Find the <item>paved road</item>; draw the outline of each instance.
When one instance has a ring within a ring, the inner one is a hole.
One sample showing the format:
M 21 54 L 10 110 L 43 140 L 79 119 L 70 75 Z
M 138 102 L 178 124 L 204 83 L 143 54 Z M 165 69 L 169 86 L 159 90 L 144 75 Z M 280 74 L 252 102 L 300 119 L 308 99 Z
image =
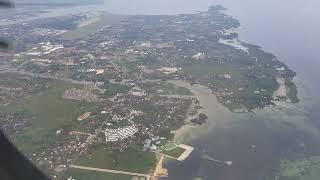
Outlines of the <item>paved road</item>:
M 164 168 L 163 169 L 163 164 L 164 156 L 161 156 L 159 161 L 158 162 L 158 163 L 154 172 L 154 177 L 160 176 L 164 177 L 168 177 L 168 170 Z
M 95 136 L 93 134 L 80 132 L 76 131 L 72 131 L 68 133 L 71 135 L 82 135 L 91 136 Z
M 96 168 L 81 166 L 74 165 L 70 165 L 71 168 L 86 170 L 96 171 L 100 172 L 104 172 L 118 174 L 130 175 L 135 176 L 145 177 L 148 180 L 152 177 L 152 176 L 145 174 L 136 173 L 121 171 L 106 169 Z
M 12 73 L 24 75 L 28 75 L 33 77 L 40 78 L 50 79 L 59 80 L 76 84 L 89 85 L 95 85 L 95 83 L 94 82 L 84 81 L 79 81 L 71 79 L 58 77 L 50 75 L 40 74 L 28 72 L 22 71 L 20 71 L 16 69 L 8 69 L 6 70 L 0 70 L 0 73 Z

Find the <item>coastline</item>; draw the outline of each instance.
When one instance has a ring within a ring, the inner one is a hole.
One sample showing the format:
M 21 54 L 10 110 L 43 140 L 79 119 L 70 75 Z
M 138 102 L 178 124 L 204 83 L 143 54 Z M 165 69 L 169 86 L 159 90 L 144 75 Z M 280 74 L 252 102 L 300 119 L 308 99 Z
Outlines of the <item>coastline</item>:
M 236 116 L 242 115 L 244 116 L 248 116 L 253 113 L 260 115 L 271 113 L 277 113 L 275 116 L 279 113 L 287 113 L 292 111 L 296 111 L 303 112 L 304 104 L 313 102 L 305 91 L 302 79 L 297 76 L 292 80 L 297 86 L 298 92 L 299 92 L 298 96 L 303 103 L 293 103 L 286 101 L 276 101 L 275 106 L 269 107 L 265 107 L 261 109 L 253 109 L 251 113 L 250 112 L 244 113 L 236 113 L 231 111 L 221 103 L 218 100 L 215 94 L 212 93 L 211 89 L 203 85 L 197 84 L 191 85 L 189 82 L 181 80 L 169 80 L 166 82 L 179 86 L 184 87 L 188 89 L 193 93 L 195 98 L 199 101 L 202 108 L 197 112 L 206 114 L 208 118 L 207 122 L 202 125 L 195 125 L 185 124 L 177 130 L 171 132 L 174 134 L 174 142 L 178 143 L 192 144 L 192 141 L 197 139 L 199 136 L 203 136 L 207 134 L 219 124 L 223 124 L 235 121 L 237 121 Z M 308 127 L 304 127 L 307 129 L 315 132 L 315 129 Z M 299 120 L 293 123 L 300 124 Z M 187 122 L 189 118 L 185 120 Z
M 217 125 L 220 121 L 224 122 L 228 119 L 234 114 L 230 111 L 219 102 L 218 102 L 217 98 L 208 87 L 198 84 L 191 85 L 188 82 L 180 80 L 170 80 L 166 82 L 168 82 L 178 86 L 184 87 L 188 89 L 193 93 L 195 98 L 199 100 L 201 108 L 198 113 L 202 113 L 207 114 L 208 118 L 207 122 L 200 126 L 186 124 L 181 127 L 177 130 L 173 131 L 174 135 L 174 141 L 178 143 L 186 143 L 186 144 L 190 143 L 199 136 L 204 135 L 211 129 Z

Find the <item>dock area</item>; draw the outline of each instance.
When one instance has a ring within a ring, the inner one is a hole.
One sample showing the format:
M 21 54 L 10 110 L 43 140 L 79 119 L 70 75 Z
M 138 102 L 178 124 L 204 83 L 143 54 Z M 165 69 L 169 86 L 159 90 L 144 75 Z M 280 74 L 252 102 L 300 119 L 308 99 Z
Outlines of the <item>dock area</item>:
M 184 151 L 178 158 L 179 161 L 184 161 L 188 156 L 189 158 L 189 156 L 192 152 L 194 149 L 195 148 L 184 144 L 180 144 L 180 145 L 177 146 L 184 149 L 185 149 L 185 153 Z
M 152 176 L 157 177 L 168 177 L 168 170 L 164 168 L 163 169 L 163 164 L 164 156 L 161 156 L 159 160 L 155 169 L 154 175 Z
M 162 153 L 160 152 L 156 152 L 158 155 L 166 157 L 170 159 L 181 161 L 183 161 L 188 158 L 193 151 L 194 149 L 195 148 L 184 144 L 180 144 L 175 147 L 170 150 L 172 150 L 176 148 L 181 148 L 185 150 L 179 157 L 174 157 L 167 154 Z

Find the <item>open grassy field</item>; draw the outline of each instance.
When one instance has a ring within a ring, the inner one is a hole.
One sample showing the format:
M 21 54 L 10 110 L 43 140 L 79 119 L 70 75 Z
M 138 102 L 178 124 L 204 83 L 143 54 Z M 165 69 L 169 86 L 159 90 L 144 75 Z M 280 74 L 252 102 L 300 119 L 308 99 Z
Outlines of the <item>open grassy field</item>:
M 17 88 L 25 86 L 31 83 L 39 83 L 37 84 L 45 83 L 39 79 L 38 78 L 36 82 L 34 78 L 27 76 L 21 76 L 21 75 L 6 73 L 8 74 L 0 74 L 0 86 L 6 87 Z
M 198 77 L 215 74 L 229 74 L 233 77 L 232 78 L 240 77 L 242 75 L 236 69 L 229 65 L 213 63 L 208 63 L 204 64 L 190 64 L 182 66 L 183 70 L 184 71 L 194 76 Z
M 185 149 L 184 149 L 180 147 L 177 147 L 173 149 L 168 151 L 165 150 L 160 153 L 162 153 L 169 156 L 176 158 L 180 157 L 180 156 L 184 151 L 185 153 Z
M 155 167 L 156 161 L 156 157 L 154 153 L 146 152 L 138 151 L 140 150 L 129 149 L 124 152 L 112 152 L 106 149 L 102 146 L 98 146 L 92 154 L 91 156 L 87 157 L 81 157 L 79 161 L 75 163 L 77 165 L 97 168 L 117 170 L 138 173 L 149 173 L 149 171 Z
M 193 93 L 188 89 L 184 87 L 177 86 L 173 84 L 169 83 L 159 83 L 161 84 L 156 84 L 149 89 L 149 93 L 161 95 L 193 95 Z
M 92 23 L 82 27 L 80 27 L 74 30 L 66 32 L 61 35 L 63 39 L 68 40 L 74 40 L 83 38 L 95 32 L 101 28 L 106 25 L 111 25 L 116 23 L 119 22 L 125 18 L 125 16 L 108 14 L 106 15 L 104 15 L 100 16 L 98 20 Z
M 3 111 L 6 112 L 29 111 L 37 117 L 33 121 L 31 127 L 21 134 L 18 135 L 14 141 L 17 146 L 25 153 L 30 153 L 38 151 L 44 148 L 48 148 L 49 147 L 56 142 L 56 136 L 55 134 L 57 130 L 72 126 L 73 123 L 80 123 L 75 119 L 79 116 L 88 111 L 93 112 L 98 108 L 97 104 L 82 101 L 62 99 L 63 92 L 67 89 L 76 87 L 77 88 L 81 88 L 81 86 L 67 83 L 60 81 L 53 81 L 48 84 L 48 88 L 47 88 L 39 93 L 28 97 L 20 101 L 3 108 Z M 60 142 L 64 139 L 59 139 Z
M 174 143 L 168 143 L 169 144 L 165 144 L 163 147 L 163 149 L 167 151 L 170 150 L 174 149 L 174 148 L 178 146 Z

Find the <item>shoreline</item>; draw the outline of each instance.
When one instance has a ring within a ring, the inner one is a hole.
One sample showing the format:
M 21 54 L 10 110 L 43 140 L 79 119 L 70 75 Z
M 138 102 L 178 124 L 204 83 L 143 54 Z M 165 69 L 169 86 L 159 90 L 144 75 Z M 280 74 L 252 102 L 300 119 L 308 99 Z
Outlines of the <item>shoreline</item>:
M 180 80 L 169 80 L 166 82 L 179 86 L 184 87 L 190 90 L 194 94 L 193 96 L 201 103 L 199 103 L 202 108 L 203 109 L 199 109 L 198 113 L 202 113 L 207 114 L 208 118 L 207 122 L 200 126 L 196 125 L 185 124 L 177 130 L 173 131 L 174 135 L 174 141 L 179 144 L 180 143 L 184 143 L 188 144 L 193 140 L 200 135 L 204 135 L 206 133 L 216 125 L 220 121 L 224 121 L 228 118 L 224 117 L 218 117 L 224 115 L 229 116 L 234 114 L 219 102 L 218 101 L 216 95 L 212 93 L 211 89 L 205 86 L 198 84 L 191 85 L 188 82 Z
M 311 99 L 305 91 L 302 79 L 297 76 L 293 80 L 297 87 L 299 93 L 298 96 L 305 103 L 293 103 L 280 101 L 276 101 L 275 106 L 271 107 L 265 107 L 261 109 L 253 109 L 252 112 L 244 113 L 238 113 L 230 111 L 230 110 L 218 101 L 216 95 L 211 92 L 211 89 L 203 85 L 197 84 L 191 85 L 189 82 L 181 80 L 169 80 L 165 82 L 171 83 L 177 86 L 185 87 L 191 91 L 195 95 L 191 96 L 199 101 L 202 108 L 198 110 L 198 114 L 203 113 L 208 116 L 207 122 L 202 125 L 192 125 L 188 123 L 185 124 L 178 129 L 172 132 L 174 135 L 173 141 L 179 144 L 182 143 L 189 144 L 198 137 L 206 134 L 216 127 L 217 124 L 233 122 L 237 120 L 236 116 L 242 115 L 247 116 L 253 113 L 257 115 L 264 114 L 272 112 L 276 112 L 285 113 L 284 111 L 303 111 L 303 107 L 307 104 L 310 104 Z M 191 118 L 189 117 L 184 121 L 187 122 Z

